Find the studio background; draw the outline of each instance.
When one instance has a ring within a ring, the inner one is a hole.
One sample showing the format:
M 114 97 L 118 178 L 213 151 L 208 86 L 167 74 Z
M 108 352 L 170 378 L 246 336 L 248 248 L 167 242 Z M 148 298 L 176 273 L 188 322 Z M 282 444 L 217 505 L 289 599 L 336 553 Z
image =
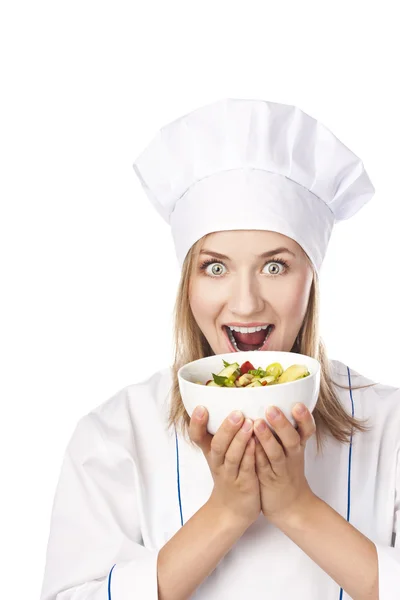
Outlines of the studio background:
M 172 313 L 180 274 L 170 230 L 147 199 L 131 164 L 163 125 L 199 107 L 224 97 L 262 99 L 296 105 L 323 123 L 362 160 L 377 192 L 372 200 L 353 218 L 335 226 L 321 272 L 321 332 L 330 358 L 340 360 L 370 379 L 400 388 L 398 340 L 400 334 L 399 247 L 399 175 L 400 97 L 397 75 L 400 46 L 393 4 L 384 0 L 372 7 L 362 2 L 167 2 L 101 2 L 72 0 L 68 3 L 44 2 L 7 2 L 2 5 L 0 23 L 1 79 L 1 211 L 0 234 L 1 266 L 1 308 L 2 496 L 1 527 L 8 568 L 2 584 L 8 598 L 40 597 L 53 499 L 65 449 L 79 418 L 126 386 L 140 381 L 172 363 Z

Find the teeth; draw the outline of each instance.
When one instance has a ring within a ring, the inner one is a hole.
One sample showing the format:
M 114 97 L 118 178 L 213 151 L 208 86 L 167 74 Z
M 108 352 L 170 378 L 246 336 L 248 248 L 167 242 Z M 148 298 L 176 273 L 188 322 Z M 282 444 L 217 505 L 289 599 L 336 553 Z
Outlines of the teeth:
M 235 339 L 232 333 L 231 329 L 233 329 L 236 331 L 242 328 L 232 328 L 228 326 L 227 331 L 228 331 L 228 335 L 231 342 L 236 351 L 240 351 L 238 347 Z M 271 332 L 271 331 L 269 331 L 264 341 L 262 346 L 256 350 L 259 350 L 265 343 L 269 336 Z M 261 329 L 266 329 L 271 326 L 267 325 L 269 326 L 265 326 L 259 328 Z M 246 334 L 246 331 L 242 332 Z M 256 329 L 254 328 L 249 328 L 252 329 Z M 271 329 L 272 330 L 272 326 Z
M 231 342 L 234 347 L 238 352 L 239 350 L 237 346 L 236 341 L 237 340 L 235 340 L 231 331 L 229 327 L 228 329 L 228 335 Z
M 264 325 L 266 326 L 250 327 L 251 328 L 245 327 L 233 327 L 229 326 L 229 329 L 237 332 L 244 333 L 252 333 L 258 331 L 267 329 L 270 325 Z

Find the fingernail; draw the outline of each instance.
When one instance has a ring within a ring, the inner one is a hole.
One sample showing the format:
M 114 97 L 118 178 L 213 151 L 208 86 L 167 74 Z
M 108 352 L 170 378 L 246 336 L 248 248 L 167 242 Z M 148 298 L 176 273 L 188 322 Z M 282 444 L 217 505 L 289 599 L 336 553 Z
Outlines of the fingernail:
M 237 423 L 241 420 L 242 416 L 242 414 L 240 411 L 236 411 L 232 413 L 229 418 L 231 422 L 236 424 Z
M 305 414 L 307 410 L 305 406 L 303 404 L 299 403 L 297 403 L 294 408 L 295 412 L 300 415 Z
M 253 423 L 251 419 L 246 418 L 242 426 L 242 428 L 245 432 L 250 431 L 253 425 Z
M 205 408 L 202 406 L 198 406 L 200 407 L 197 407 L 194 413 L 194 416 L 197 418 L 202 418 L 204 416 L 205 412 Z
M 265 421 L 260 421 L 256 426 L 256 430 L 260 432 L 264 432 L 267 427 L 267 425 Z
M 268 407 L 267 410 L 267 416 L 272 419 L 276 419 L 279 415 L 279 411 L 274 407 Z

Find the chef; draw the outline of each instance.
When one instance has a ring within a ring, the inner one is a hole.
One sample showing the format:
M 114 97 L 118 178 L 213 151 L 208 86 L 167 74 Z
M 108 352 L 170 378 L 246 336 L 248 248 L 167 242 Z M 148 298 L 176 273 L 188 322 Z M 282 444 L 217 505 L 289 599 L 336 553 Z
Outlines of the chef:
M 43 583 L 40 600 L 148 600 L 162 599 L 237 600 L 249 597 L 278 600 L 399 600 L 400 592 L 400 389 L 374 382 L 338 360 L 328 359 L 318 332 L 318 278 L 334 224 L 354 216 L 373 196 L 374 190 L 361 161 L 324 126 L 296 107 L 259 100 L 223 99 L 195 110 L 163 127 L 135 161 L 134 169 L 155 209 L 170 225 L 182 276 L 177 295 L 174 331 L 176 350 L 174 364 L 124 388 L 79 419 L 67 445 L 54 498 Z M 293 427 L 279 410 L 276 421 L 268 411 L 264 419 L 275 427 L 276 437 L 252 424 L 248 442 L 259 487 L 260 510 L 256 518 L 236 520 L 210 502 L 216 486 L 206 421 L 187 414 L 179 394 L 176 371 L 185 363 L 210 355 L 258 348 L 297 352 L 317 358 L 321 364 L 321 388 L 314 414 L 293 412 L 297 427 Z

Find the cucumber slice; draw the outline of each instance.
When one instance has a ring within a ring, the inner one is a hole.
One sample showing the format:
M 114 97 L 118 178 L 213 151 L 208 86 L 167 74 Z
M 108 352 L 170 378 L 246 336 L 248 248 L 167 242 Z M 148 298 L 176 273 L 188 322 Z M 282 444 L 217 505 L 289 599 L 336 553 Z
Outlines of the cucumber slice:
M 227 366 L 223 369 L 216 375 L 220 376 L 225 377 L 230 377 L 234 374 L 236 370 L 240 368 L 238 363 L 235 362 Z
M 235 381 L 233 381 L 228 378 L 226 381 L 224 386 L 222 387 L 236 387 L 235 383 L 233 382 Z
M 248 387 L 246 388 L 257 387 L 262 387 L 262 383 L 260 383 L 260 379 L 259 381 L 258 379 L 254 381 L 245 387 Z

